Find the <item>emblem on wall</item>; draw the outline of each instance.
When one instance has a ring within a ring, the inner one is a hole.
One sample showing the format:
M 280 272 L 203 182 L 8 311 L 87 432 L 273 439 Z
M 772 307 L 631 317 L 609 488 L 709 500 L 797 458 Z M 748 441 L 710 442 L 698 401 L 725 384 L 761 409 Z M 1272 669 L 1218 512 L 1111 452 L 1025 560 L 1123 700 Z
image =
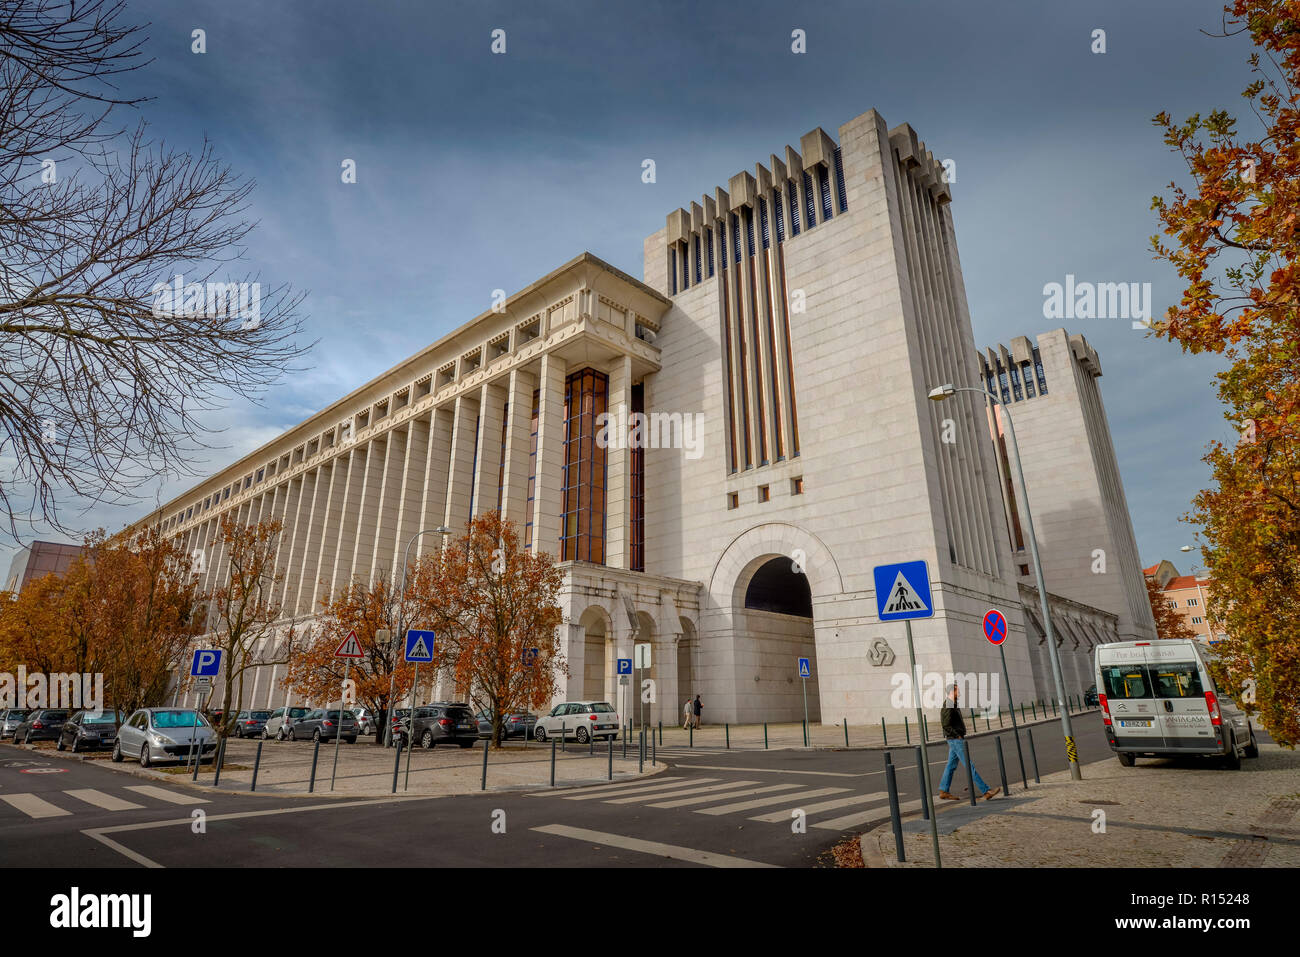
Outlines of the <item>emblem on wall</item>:
M 892 649 L 884 638 L 876 637 L 873 642 L 868 653 L 869 659 L 873 665 L 880 667 L 888 667 L 892 665 L 895 659 L 895 655 Z

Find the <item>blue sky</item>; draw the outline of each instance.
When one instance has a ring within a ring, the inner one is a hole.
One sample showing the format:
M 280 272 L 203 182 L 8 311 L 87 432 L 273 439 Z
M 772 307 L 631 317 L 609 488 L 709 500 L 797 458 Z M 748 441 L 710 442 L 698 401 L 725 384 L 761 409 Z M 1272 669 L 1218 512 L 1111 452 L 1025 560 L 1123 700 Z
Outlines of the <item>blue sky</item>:
M 990 344 L 1064 325 L 1087 336 L 1102 356 L 1101 385 L 1143 560 L 1171 559 L 1188 571 L 1193 529 L 1178 520 L 1209 474 L 1200 458 L 1208 441 L 1230 435 L 1211 383 L 1218 361 L 1148 338 L 1121 320 L 1044 320 L 1042 286 L 1053 281 L 1151 282 L 1157 315 L 1181 292 L 1171 269 L 1153 261 L 1147 240 L 1157 227 L 1149 199 L 1184 172 L 1149 121 L 1162 108 L 1179 117 L 1220 107 L 1240 113 L 1247 43 L 1204 35 L 1220 24 L 1222 3 L 1187 0 L 1061 4 L 1032 2 L 585 2 L 450 3 L 421 0 L 134 0 L 127 13 L 148 26 L 150 66 L 126 79 L 126 90 L 156 97 L 138 111 L 170 146 L 197 148 L 206 135 L 222 158 L 257 182 L 249 215 L 259 221 L 244 258 L 265 282 L 306 289 L 311 370 L 272 387 L 261 405 L 233 404 L 211 418 L 221 447 L 195 466 L 206 473 L 233 461 L 490 306 L 493 289 L 515 291 L 585 249 L 640 277 L 643 237 L 663 226 L 664 216 L 819 125 L 835 136 L 838 125 L 873 107 L 892 125 L 909 121 L 936 157 L 954 159 L 953 212 L 977 344 Z M 121 528 L 153 503 L 153 489 L 140 506 L 65 513 L 86 527 Z M 159 479 L 163 501 L 193 485 L 193 478 Z M 793 29 L 806 30 L 807 54 L 790 53 Z M 490 53 L 492 30 L 506 30 L 506 54 Z M 342 160 L 356 160 L 357 184 L 341 183 Z M 207 53 L 191 53 L 191 31 L 205 30 Z M 644 158 L 656 161 L 657 183 L 640 181 Z M 1090 52 L 1094 29 L 1106 30 L 1106 53 Z M 13 552 L 0 543 L 0 568 Z

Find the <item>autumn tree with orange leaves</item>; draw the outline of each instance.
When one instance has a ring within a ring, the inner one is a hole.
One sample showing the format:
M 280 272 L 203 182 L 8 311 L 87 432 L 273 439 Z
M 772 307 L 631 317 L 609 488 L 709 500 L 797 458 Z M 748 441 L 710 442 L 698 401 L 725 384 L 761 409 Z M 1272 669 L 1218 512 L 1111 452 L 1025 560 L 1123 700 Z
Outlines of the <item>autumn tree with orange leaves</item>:
M 1151 238 L 1156 257 L 1171 262 L 1186 285 L 1182 298 L 1155 327 L 1156 334 L 1179 344 L 1185 351 L 1221 353 L 1231 365 L 1216 377 L 1226 417 L 1240 437 L 1230 442 L 1212 442 L 1206 457 L 1216 485 L 1197 494 L 1189 519 L 1203 526 L 1203 559 L 1214 581 L 1206 609 L 1229 636 L 1214 648 L 1220 657 L 1215 667 L 1227 687 L 1234 688 L 1277 743 L 1293 748 L 1300 739 L 1300 262 L 1300 3 L 1295 0 L 1236 0 L 1225 7 L 1224 36 L 1247 35 L 1257 49 L 1248 58 L 1256 78 L 1242 93 L 1252 117 L 1253 133 L 1239 133 L 1235 119 L 1222 109 L 1175 123 L 1166 112 L 1154 118 L 1168 144 L 1186 163 L 1191 186 L 1169 185 L 1170 196 L 1152 199 L 1167 240 Z
M 447 544 L 443 551 L 420 559 L 411 578 L 417 593 L 430 601 L 415 608 L 414 626 L 436 630 L 443 665 L 451 674 L 457 687 L 466 689 L 474 709 L 492 715 L 492 739 L 499 747 L 503 731 L 502 716 L 514 711 L 545 706 L 558 691 L 558 679 L 567 673 L 557 633 L 564 617 L 557 598 L 564 577 L 550 555 L 523 549 L 516 527 L 494 510 L 468 522 L 464 536 Z M 537 661 L 526 663 L 525 650 L 538 648 Z
M 345 662 L 333 654 L 350 632 L 355 631 L 365 656 L 352 661 L 346 677 L 354 684 L 343 697 L 350 703 L 360 703 L 372 709 L 381 719 L 376 723 L 375 742 L 381 743 L 386 731 L 386 715 L 393 702 L 402 700 L 411 690 L 414 668 L 404 661 L 404 643 L 392 638 L 386 641 L 376 640 L 376 632 L 385 631 L 396 637 L 407 619 L 399 619 L 398 591 L 384 576 L 371 584 L 355 582 L 341 592 L 323 598 L 314 631 L 290 663 L 285 685 L 310 701 L 327 703 L 339 701 L 343 687 Z M 410 582 L 406 592 L 408 607 L 427 602 L 418 596 L 415 582 Z
M 1169 601 L 1154 578 L 1148 577 L 1145 582 L 1148 597 L 1156 627 L 1157 637 L 1161 639 L 1197 639 L 1197 633 L 1187 625 L 1185 618 L 1175 608 L 1170 606 Z

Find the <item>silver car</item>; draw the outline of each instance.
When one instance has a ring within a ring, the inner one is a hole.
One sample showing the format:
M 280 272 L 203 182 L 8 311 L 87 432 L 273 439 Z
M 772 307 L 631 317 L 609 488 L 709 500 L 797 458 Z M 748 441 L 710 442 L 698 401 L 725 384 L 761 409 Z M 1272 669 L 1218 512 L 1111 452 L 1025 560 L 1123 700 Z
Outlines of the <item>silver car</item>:
M 28 713 L 27 709 L 12 708 L 5 710 L 0 710 L 0 739 L 8 739 L 13 737 L 18 727 L 24 720 Z
M 216 751 L 217 733 L 202 714 L 197 715 L 193 709 L 177 708 L 144 708 L 136 711 L 120 726 L 114 741 L 112 760 L 118 763 L 128 756 L 138 759 L 142 767 L 146 768 L 156 761 L 181 761 L 199 749 L 204 756 Z

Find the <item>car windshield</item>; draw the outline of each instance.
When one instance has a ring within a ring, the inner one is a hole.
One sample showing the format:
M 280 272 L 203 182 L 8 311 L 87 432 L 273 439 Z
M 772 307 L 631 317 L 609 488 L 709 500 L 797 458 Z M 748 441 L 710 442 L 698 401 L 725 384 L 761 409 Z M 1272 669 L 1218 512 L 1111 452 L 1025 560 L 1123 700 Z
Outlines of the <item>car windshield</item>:
M 606 702 L 596 702 L 591 705 L 590 710 L 596 713 L 612 713 L 614 710 L 610 704 Z
M 462 708 L 448 708 L 445 713 L 448 718 L 452 720 L 461 721 L 468 720 L 471 716 L 470 712 L 466 709 Z
M 254 711 L 250 713 L 250 717 L 254 719 L 264 720 L 269 718 L 271 715 L 271 711 Z
M 44 720 L 51 721 L 66 721 L 68 717 L 68 711 L 46 711 L 41 713 L 40 717 Z
M 5 720 L 22 720 L 28 713 L 27 711 L 19 709 L 10 709 L 5 714 Z
M 157 711 L 152 714 L 152 722 L 155 728 L 168 728 L 193 727 L 195 723 L 196 711 L 191 710 L 173 710 Z M 205 727 L 209 726 L 207 719 L 199 714 L 199 725 Z
M 113 712 L 104 712 L 97 715 L 88 713 L 81 716 L 81 722 L 84 724 L 115 724 L 115 716 Z
M 290 711 L 290 717 L 300 717 L 308 713 L 310 709 L 304 708 L 292 708 Z
M 1114 699 L 1152 698 L 1147 670 L 1144 665 L 1118 665 L 1104 667 L 1100 670 L 1108 698 Z

